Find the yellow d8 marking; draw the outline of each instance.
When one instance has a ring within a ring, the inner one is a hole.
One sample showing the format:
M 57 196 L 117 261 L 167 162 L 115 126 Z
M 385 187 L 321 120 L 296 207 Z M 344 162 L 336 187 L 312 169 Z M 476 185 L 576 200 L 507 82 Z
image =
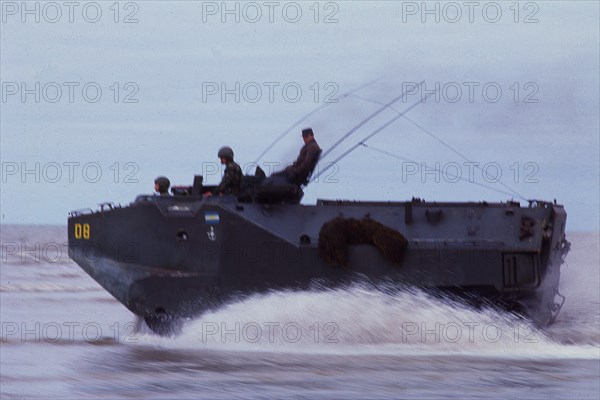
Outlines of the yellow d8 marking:
M 74 226 L 74 234 L 76 239 L 82 239 L 82 238 L 87 240 L 90 239 L 90 225 L 86 223 L 82 224 L 76 223 Z

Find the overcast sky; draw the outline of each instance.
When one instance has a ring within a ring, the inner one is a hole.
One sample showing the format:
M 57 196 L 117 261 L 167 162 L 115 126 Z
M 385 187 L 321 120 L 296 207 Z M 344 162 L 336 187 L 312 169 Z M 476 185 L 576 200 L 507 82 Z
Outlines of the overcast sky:
M 367 142 L 370 148 L 359 147 L 307 188 L 304 203 L 313 204 L 317 198 L 407 200 L 414 196 L 437 201 L 535 199 L 556 200 L 567 207 L 569 230 L 599 230 L 599 3 L 595 1 L 479 2 L 383 2 L 361 1 L 313 2 L 195 2 L 191 1 L 83 2 L 2 2 L 1 45 L 1 223 L 65 224 L 70 210 L 95 206 L 107 200 L 127 205 L 139 193 L 152 193 L 154 177 L 166 174 L 174 184 L 191 184 L 194 174 L 204 174 L 209 184 L 220 180 L 216 154 L 222 144 L 233 147 L 238 162 L 249 169 L 262 151 L 293 123 L 322 105 L 328 105 L 302 122 L 260 161 L 264 169 L 293 160 L 302 144 L 300 129 L 312 125 L 319 143 L 325 150 L 364 118 L 406 90 L 406 96 L 358 130 L 321 163 L 321 167 L 430 92 L 425 101 Z M 377 78 L 375 82 L 345 98 L 340 95 Z M 469 182 L 490 185 L 495 191 Z

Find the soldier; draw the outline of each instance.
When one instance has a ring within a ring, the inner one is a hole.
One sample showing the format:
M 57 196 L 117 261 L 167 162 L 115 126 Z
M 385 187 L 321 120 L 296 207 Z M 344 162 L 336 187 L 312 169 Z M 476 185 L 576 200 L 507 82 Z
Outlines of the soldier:
M 321 152 L 321 149 L 314 138 L 314 134 L 312 128 L 306 128 L 302 130 L 302 136 L 304 143 L 304 145 L 301 149 L 296 161 L 291 165 L 286 168 L 283 172 L 290 183 L 293 183 L 299 186 L 303 184 L 308 184 L 307 180 L 315 167 Z
M 299 186 L 307 184 L 310 176 L 318 161 L 321 154 L 321 149 L 317 143 L 312 128 L 304 128 L 302 131 L 302 138 L 304 145 L 300 150 L 298 157 L 294 163 L 282 171 L 273 173 L 263 184 L 268 185 L 278 185 L 288 183 L 292 183 Z
M 168 189 L 169 191 L 170 184 L 170 180 L 163 176 L 161 176 L 156 178 L 154 182 L 155 184 L 155 190 L 159 196 L 169 196 Z
M 226 146 L 219 149 L 218 156 L 222 164 L 226 166 L 225 172 L 221 182 L 215 190 L 215 193 L 221 195 L 233 195 L 238 196 L 240 193 L 242 178 L 242 171 L 240 166 L 234 162 L 234 152 L 230 147 Z M 214 193 L 208 192 L 203 196 L 208 197 Z
M 308 180 L 318 161 L 322 150 L 321 149 L 314 138 L 314 134 L 312 128 L 306 128 L 302 130 L 302 136 L 304 143 L 296 160 L 293 164 L 285 168 L 283 171 L 275 172 L 261 184 L 265 186 L 277 185 L 294 184 L 298 186 L 307 184 Z

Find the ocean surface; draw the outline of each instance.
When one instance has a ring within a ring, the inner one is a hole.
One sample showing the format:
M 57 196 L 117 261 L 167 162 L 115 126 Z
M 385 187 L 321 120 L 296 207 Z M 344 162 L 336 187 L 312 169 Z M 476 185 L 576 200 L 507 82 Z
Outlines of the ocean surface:
M 356 285 L 344 289 L 270 293 L 252 297 L 186 322 L 179 337 L 160 338 L 143 327 L 136 332 L 136 318 L 67 258 L 66 227 L 3 225 L 0 278 L 1 368 L 0 398 L 104 399 L 133 398 L 161 399 L 166 398 L 292 398 L 356 399 L 439 398 L 599 399 L 600 393 L 600 314 L 599 233 L 569 233 L 572 249 L 562 270 L 561 291 L 567 300 L 555 324 L 541 331 L 514 316 L 490 310 L 472 310 L 455 303 L 431 298 L 418 291 L 391 292 L 385 288 Z

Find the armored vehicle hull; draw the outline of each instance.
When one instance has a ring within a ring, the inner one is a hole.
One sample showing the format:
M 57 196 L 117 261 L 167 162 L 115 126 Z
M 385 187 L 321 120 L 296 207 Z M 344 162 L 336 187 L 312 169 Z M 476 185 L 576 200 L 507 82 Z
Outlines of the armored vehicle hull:
M 309 287 L 316 282 L 322 285 L 344 285 L 357 279 L 413 286 L 440 293 L 476 294 L 478 299 L 516 311 L 529 317 L 539 324 L 552 323 L 565 300 L 558 292 L 560 268 L 568 249 L 565 233 L 566 214 L 562 205 L 537 201 L 523 207 L 518 203 L 435 203 L 414 199 L 408 202 L 364 202 L 319 200 L 315 205 L 240 202 L 233 196 L 220 196 L 204 199 L 199 196 L 140 196 L 128 207 L 103 206 L 96 212 L 72 212 L 68 222 L 69 254 L 86 272 L 134 314 L 145 318 L 151 328 L 160 331 L 174 319 L 197 316 L 209 308 L 217 307 L 234 296 L 276 289 Z M 407 243 L 399 262 L 392 262 L 385 252 L 372 243 L 348 242 L 345 251 L 346 265 L 335 265 L 323 255 L 324 225 L 340 216 L 347 219 L 368 220 L 402 235 Z

